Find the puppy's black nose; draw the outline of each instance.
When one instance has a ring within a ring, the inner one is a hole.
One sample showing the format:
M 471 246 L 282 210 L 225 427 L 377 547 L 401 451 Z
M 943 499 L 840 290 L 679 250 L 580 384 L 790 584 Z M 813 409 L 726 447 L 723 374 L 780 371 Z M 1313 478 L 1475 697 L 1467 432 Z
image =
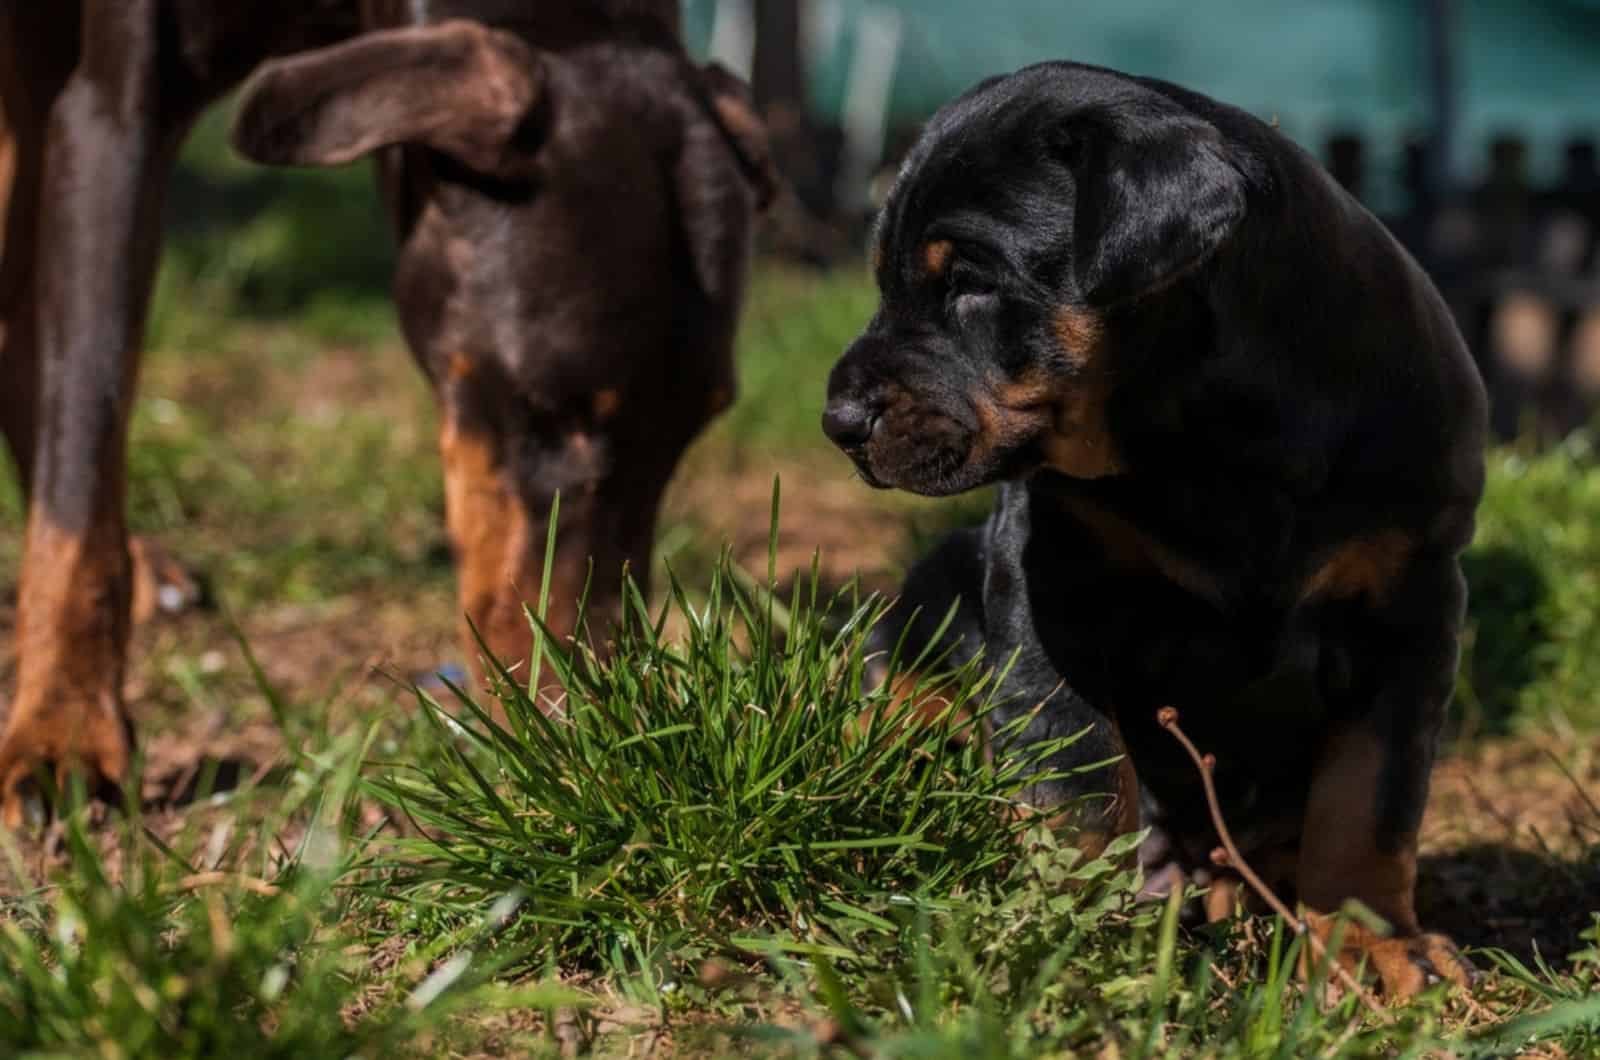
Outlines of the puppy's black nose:
M 870 438 L 877 421 L 876 412 L 863 403 L 847 399 L 833 399 L 826 405 L 822 419 L 823 431 L 835 444 L 845 448 L 856 448 L 866 443 Z

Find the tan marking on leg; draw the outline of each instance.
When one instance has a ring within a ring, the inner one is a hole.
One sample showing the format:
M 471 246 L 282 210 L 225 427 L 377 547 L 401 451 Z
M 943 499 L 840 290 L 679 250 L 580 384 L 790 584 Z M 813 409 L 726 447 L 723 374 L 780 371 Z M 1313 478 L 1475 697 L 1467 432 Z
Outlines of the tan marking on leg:
M 1126 834 L 1138 830 L 1140 823 L 1140 785 L 1130 757 L 1125 752 L 1116 767 L 1117 787 L 1110 813 L 1116 835 Z
M 56 527 L 36 508 L 28 523 L 16 631 L 19 672 L 17 690 L 0 744 L 0 822 L 11 828 L 21 827 L 23 816 L 20 788 L 40 767 L 54 772 L 59 785 L 70 770 L 88 772 L 91 791 L 102 782 L 118 783 L 124 778 L 131 748 L 131 728 L 124 710 L 121 691 L 129 618 L 129 561 L 120 526 L 109 522 L 88 533 L 75 534 Z
M 1365 597 L 1371 602 L 1380 603 L 1386 598 L 1390 588 L 1403 574 L 1417 543 L 1413 537 L 1399 530 L 1387 530 L 1359 537 L 1340 545 L 1312 574 L 1303 587 L 1300 597 L 1302 602 L 1323 598 L 1342 599 Z
M 1207 891 L 1204 901 L 1205 916 L 1208 923 L 1215 923 L 1233 917 L 1239 910 L 1242 904 L 1242 880 L 1233 875 L 1221 875 L 1213 881 Z
M 1306 916 L 1309 929 L 1317 934 L 1325 948 L 1332 950 L 1333 935 L 1339 934 L 1338 960 L 1353 973 L 1364 963 L 1369 971 L 1377 976 L 1387 1000 L 1404 1001 L 1441 982 L 1447 981 L 1465 989 L 1472 988 L 1477 970 L 1461 954 L 1452 940 L 1435 932 L 1385 937 L 1348 918 L 1341 924 L 1334 916 L 1311 913 Z
M 948 266 L 953 255 L 953 244 L 947 240 L 936 240 L 926 244 L 923 249 L 923 262 L 925 273 L 928 278 L 935 278 L 943 275 Z
M 454 416 L 446 412 L 440 443 L 444 474 L 447 525 L 456 556 L 459 606 L 497 657 L 507 667 L 520 663 L 525 670 L 533 639 L 521 607 L 522 600 L 537 600 L 538 582 L 524 561 L 531 546 L 531 532 L 525 512 L 503 475 L 498 447 L 489 436 L 460 429 Z M 476 660 L 480 652 L 469 629 L 462 629 L 469 656 Z
M 1418 926 L 1412 904 L 1415 879 L 1415 836 L 1405 837 L 1393 853 L 1380 851 L 1377 846 L 1380 777 L 1385 751 L 1375 734 L 1358 724 L 1336 729 L 1325 748 L 1314 775 L 1307 802 L 1297 872 L 1297 890 L 1302 901 L 1315 911 L 1335 912 L 1346 898 L 1358 898 L 1403 933 L 1416 934 Z
M 1024 806 L 1015 807 L 1013 817 L 1028 819 L 1040 818 L 1047 828 L 1089 859 L 1100 857 L 1112 840 L 1138 830 L 1140 823 L 1140 786 L 1135 768 L 1126 751 L 1119 727 L 1111 720 L 1115 742 L 1121 755 L 1114 768 L 1114 790 L 1105 793 L 1109 798 L 1092 798 L 1061 811 Z
M 930 727 L 939 723 L 950 708 L 955 689 L 948 683 L 927 680 L 923 675 L 907 671 L 898 675 L 890 691 L 889 702 L 876 711 L 862 715 L 856 725 L 863 736 L 876 717 L 887 720 L 896 734 L 906 727 Z M 971 713 L 962 707 L 951 720 L 952 740 L 957 746 L 965 746 L 975 735 L 981 741 L 984 755 L 990 754 L 987 727 L 970 726 Z
M 1424 988 L 1431 972 L 1465 985 L 1470 979 L 1470 968 L 1442 936 L 1422 934 L 1415 912 L 1416 835 L 1403 837 L 1393 852 L 1378 849 L 1378 797 L 1385 751 L 1375 734 L 1358 724 L 1334 732 L 1313 777 L 1302 834 L 1296 882 L 1300 900 L 1311 913 L 1310 922 L 1326 939 L 1333 917 L 1347 899 L 1356 899 L 1392 925 L 1393 937 L 1385 939 L 1355 923 L 1345 925 L 1340 958 L 1353 967 L 1364 956 L 1379 975 L 1388 996 L 1405 998 Z

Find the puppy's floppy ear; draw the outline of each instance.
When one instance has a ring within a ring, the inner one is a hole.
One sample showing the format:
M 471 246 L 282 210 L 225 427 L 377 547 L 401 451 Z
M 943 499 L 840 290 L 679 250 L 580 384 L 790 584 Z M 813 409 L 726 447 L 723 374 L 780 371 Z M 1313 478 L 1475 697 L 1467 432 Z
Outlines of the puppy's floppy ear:
M 750 244 L 753 214 L 764 211 L 777 196 L 781 179 L 773 162 L 766 128 L 757 113 L 747 84 L 716 63 L 689 72 L 698 80 L 693 87 L 701 102 L 687 115 L 674 175 L 680 217 L 699 288 L 714 302 L 736 297 L 741 288 Z
M 245 89 L 231 134 L 235 148 L 252 160 L 275 165 L 337 165 L 352 161 L 380 147 L 410 142 L 431 147 L 482 173 L 495 174 L 508 159 L 508 148 L 540 98 L 545 73 L 538 55 L 516 36 L 462 19 L 432 25 L 370 32 L 336 45 L 266 63 Z
M 1226 148 L 1216 127 L 1197 118 L 1162 116 L 1136 129 L 1119 132 L 1101 130 L 1088 134 L 1100 143 L 1072 148 L 1082 154 L 1076 210 L 1075 251 L 1079 284 L 1091 305 L 1109 305 L 1156 289 L 1212 255 L 1241 222 L 1246 210 L 1244 178 L 1226 157 Z

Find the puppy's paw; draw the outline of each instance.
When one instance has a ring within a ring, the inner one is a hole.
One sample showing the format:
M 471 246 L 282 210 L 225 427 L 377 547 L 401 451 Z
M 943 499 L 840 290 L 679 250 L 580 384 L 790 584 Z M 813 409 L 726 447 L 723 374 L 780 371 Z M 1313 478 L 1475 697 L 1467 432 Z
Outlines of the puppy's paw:
M 1347 921 L 1335 932 L 1335 917 L 1310 915 L 1307 922 L 1326 946 L 1336 932 L 1340 937 L 1340 961 L 1353 971 L 1363 964 L 1379 978 L 1385 998 L 1391 1001 L 1405 1001 L 1440 983 L 1449 982 L 1468 990 L 1476 981 L 1476 969 L 1460 952 L 1452 940 L 1442 934 L 1426 933 L 1387 937 L 1353 921 Z
M 1385 996 L 1393 1000 L 1406 1000 L 1441 982 L 1448 981 L 1463 989 L 1471 989 L 1476 980 L 1477 971 L 1448 937 L 1433 932 L 1408 937 L 1376 940 L 1366 948 L 1369 966 L 1380 976 Z

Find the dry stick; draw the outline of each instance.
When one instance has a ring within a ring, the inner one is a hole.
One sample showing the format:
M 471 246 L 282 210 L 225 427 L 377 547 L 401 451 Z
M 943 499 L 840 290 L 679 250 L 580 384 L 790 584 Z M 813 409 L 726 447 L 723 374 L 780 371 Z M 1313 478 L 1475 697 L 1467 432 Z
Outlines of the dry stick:
M 1180 742 L 1199 770 L 1212 822 L 1222 843 L 1222 848 L 1212 851 L 1212 862 L 1234 868 L 1260 897 L 1299 935 L 1308 939 L 1320 961 L 1331 967 L 1342 983 L 1356 995 L 1369 1010 L 1380 1015 L 1383 1011 L 1371 994 L 1351 975 L 1337 959 L 1330 960 L 1325 946 L 1316 932 L 1310 930 L 1306 922 L 1296 916 L 1256 874 L 1238 850 L 1226 825 L 1213 783 L 1215 757 L 1210 754 L 1201 754 L 1179 725 L 1179 714 L 1176 708 L 1169 706 L 1157 711 L 1156 720 Z
M 217 871 L 187 875 L 176 881 L 176 888 L 182 890 L 195 890 L 213 886 L 236 885 L 242 890 L 268 897 L 278 896 L 282 890 L 276 885 L 260 879 L 241 874 L 233 874 Z

